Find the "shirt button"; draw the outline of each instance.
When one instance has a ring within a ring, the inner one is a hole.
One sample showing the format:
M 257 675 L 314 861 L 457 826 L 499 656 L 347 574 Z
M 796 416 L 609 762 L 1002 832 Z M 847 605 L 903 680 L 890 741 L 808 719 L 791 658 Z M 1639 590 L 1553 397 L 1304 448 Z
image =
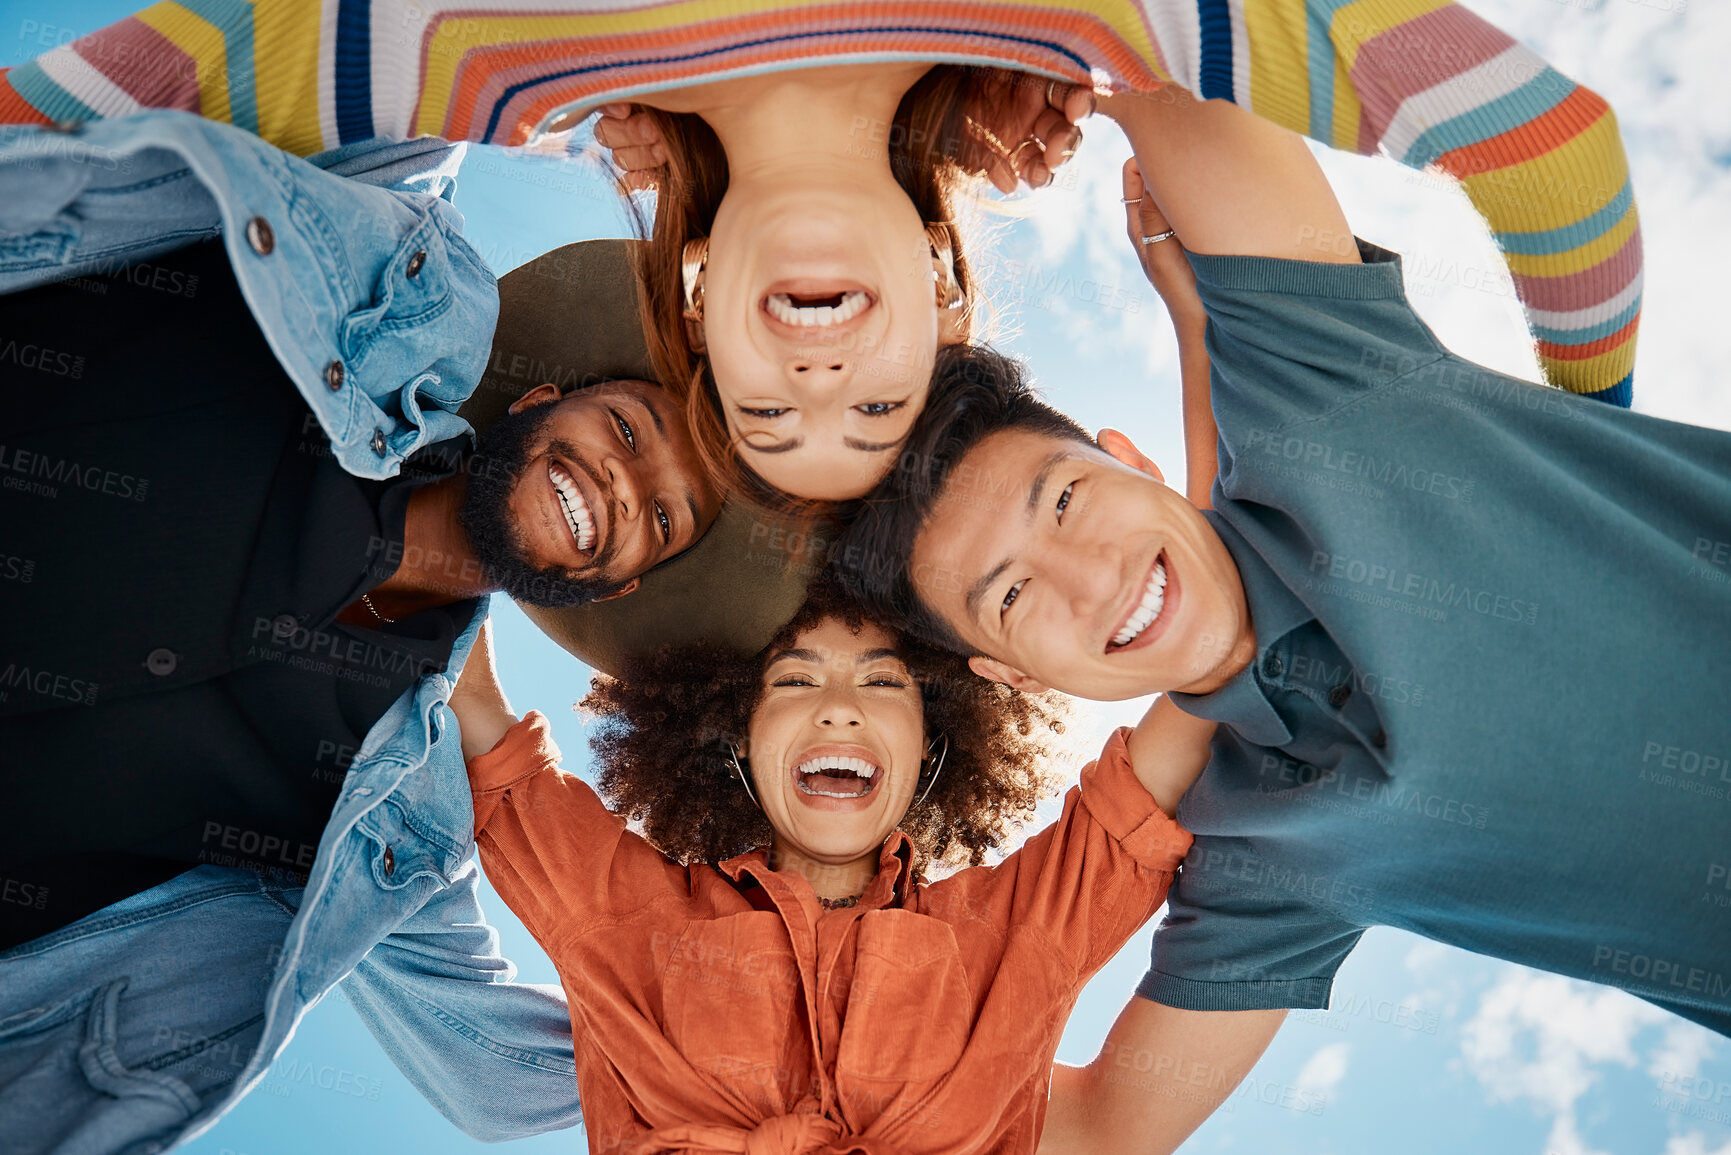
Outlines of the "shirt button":
M 329 389 L 334 392 L 342 388 L 345 378 L 345 371 L 341 360 L 334 360 L 327 365 L 325 372 L 325 380 Z
M 173 673 L 178 663 L 178 656 L 168 648 L 160 647 L 151 651 L 148 655 L 145 662 L 146 667 L 153 676 L 167 676 Z
M 415 252 L 407 263 L 405 274 L 407 278 L 414 279 L 425 265 L 426 253 L 423 249 Z
M 286 638 L 292 635 L 300 623 L 295 616 L 285 613 L 275 617 L 272 622 L 273 635 L 279 638 Z
M 1379 750 L 1387 748 L 1387 736 L 1385 730 L 1379 728 L 1374 733 L 1371 738 L 1372 745 Z
M 1328 696 L 1328 701 L 1331 707 L 1338 709 L 1344 705 L 1350 697 L 1352 690 L 1350 684 L 1344 683 L 1333 687 Z
M 382 863 L 384 873 L 388 878 L 394 874 L 394 854 L 392 848 L 387 846 L 384 851 Z
M 386 454 L 386 440 L 383 430 L 376 427 L 370 443 L 375 453 L 381 457 Z
M 274 249 L 274 233 L 267 220 L 261 216 L 255 216 L 248 221 L 246 228 L 246 235 L 249 245 L 261 256 L 270 254 Z
M 1270 654 L 1263 662 L 1263 674 L 1269 678 L 1277 678 L 1281 676 L 1284 670 L 1283 662 L 1278 656 Z

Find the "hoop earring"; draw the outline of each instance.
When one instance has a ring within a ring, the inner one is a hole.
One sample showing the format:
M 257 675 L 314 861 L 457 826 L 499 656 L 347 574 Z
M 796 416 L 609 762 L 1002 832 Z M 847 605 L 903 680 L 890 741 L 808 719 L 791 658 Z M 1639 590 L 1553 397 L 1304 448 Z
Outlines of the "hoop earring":
M 727 761 L 743 785 L 748 796 L 754 805 L 761 810 L 761 805 L 756 798 L 751 786 L 748 774 L 738 754 L 736 745 L 729 743 Z
M 703 237 L 688 241 L 682 249 L 683 316 L 686 320 L 698 323 L 703 322 L 703 280 L 709 248 L 709 238 Z
M 925 224 L 925 232 L 933 259 L 933 275 L 936 286 L 936 299 L 939 309 L 952 309 L 960 307 L 964 302 L 965 296 L 956 277 L 954 245 L 949 225 L 939 222 Z
M 929 743 L 926 755 L 927 760 L 932 762 L 929 780 L 920 796 L 912 805 L 916 806 L 922 804 L 930 793 L 940 774 L 949 748 L 949 739 L 946 733 Z M 933 755 L 933 748 L 937 748 L 937 753 Z

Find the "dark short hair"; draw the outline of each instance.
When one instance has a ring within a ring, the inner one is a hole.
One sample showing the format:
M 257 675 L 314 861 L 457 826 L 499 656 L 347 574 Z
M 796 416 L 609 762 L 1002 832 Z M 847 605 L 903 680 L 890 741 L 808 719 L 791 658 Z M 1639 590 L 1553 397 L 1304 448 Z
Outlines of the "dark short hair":
M 954 345 L 939 352 L 927 402 L 912 427 L 893 468 L 867 496 L 844 511 L 845 526 L 830 554 L 844 586 L 872 615 L 932 644 L 963 655 L 974 651 L 920 599 L 912 576 L 911 557 L 916 539 L 941 495 L 952 469 L 988 435 L 1007 429 L 1093 445 L 1093 439 L 1072 419 L 1044 402 L 1027 380 L 1021 364 L 984 345 Z
M 592 740 L 598 789 L 615 813 L 642 824 L 643 835 L 662 853 L 683 864 L 716 863 L 771 842 L 771 825 L 731 770 L 728 745 L 740 742 L 762 697 L 764 663 L 808 627 L 837 618 L 856 632 L 873 619 L 830 577 L 820 575 L 803 607 L 764 650 L 752 656 L 713 647 L 666 648 L 633 661 L 618 679 L 599 675 L 581 705 L 601 722 Z M 949 739 L 942 770 L 922 802 L 917 799 L 899 824 L 917 848 L 916 870 L 932 862 L 978 865 L 1032 816 L 1037 802 L 1062 784 L 1058 759 L 1070 703 L 1060 695 L 1019 693 L 972 674 L 963 658 L 897 634 L 897 650 L 920 688 L 926 731 Z

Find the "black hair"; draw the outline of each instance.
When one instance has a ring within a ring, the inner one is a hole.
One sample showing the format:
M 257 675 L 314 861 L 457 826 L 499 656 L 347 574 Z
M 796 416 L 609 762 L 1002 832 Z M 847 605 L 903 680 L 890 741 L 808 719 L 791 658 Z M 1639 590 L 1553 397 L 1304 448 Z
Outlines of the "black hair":
M 868 495 L 844 511 L 844 528 L 831 554 L 842 583 L 870 614 L 923 641 L 966 655 L 974 651 L 920 599 L 909 563 L 916 539 L 942 493 L 951 470 L 988 435 L 1005 430 L 1019 430 L 1063 440 L 1094 444 L 1088 433 L 1072 419 L 1044 402 L 1027 380 L 1022 364 L 985 345 L 963 345 L 944 347 L 937 356 L 926 405 L 913 424 L 893 468 Z

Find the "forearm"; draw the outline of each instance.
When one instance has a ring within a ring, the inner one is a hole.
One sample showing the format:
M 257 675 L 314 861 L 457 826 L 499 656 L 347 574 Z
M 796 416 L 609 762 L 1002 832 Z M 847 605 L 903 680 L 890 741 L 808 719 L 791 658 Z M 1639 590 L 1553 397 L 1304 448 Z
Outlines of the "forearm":
M 1186 322 L 1175 318 L 1179 354 L 1184 438 L 1186 457 L 1186 493 L 1192 504 L 1203 509 L 1211 508 L 1211 491 L 1218 474 L 1218 434 L 1211 406 L 1210 360 L 1205 345 L 1206 320 Z
M 1175 817 L 1180 800 L 1204 769 L 1210 757 L 1210 743 L 1216 728 L 1216 723 L 1186 714 L 1162 694 L 1130 734 L 1127 744 L 1132 769 L 1138 780 L 1166 815 Z
M 1100 99 L 1099 111 L 1117 121 L 1131 142 L 1146 187 L 1187 250 L 1198 253 L 1259 256 L 1334 263 L 1358 263 L 1354 244 L 1318 244 L 1318 237 L 1350 237 L 1351 231 L 1330 186 L 1301 137 L 1222 101 L 1198 102 L 1164 91 L 1152 95 L 1124 94 Z
M 1083 1067 L 1055 1065 L 1047 1120 L 1038 1155 L 1090 1155 L 1169 1155 L 1227 1099 L 1259 1059 L 1283 1022 L 1286 1011 L 1199 1012 L 1178 1010 L 1135 996 L 1114 1023 L 1098 1057 Z

